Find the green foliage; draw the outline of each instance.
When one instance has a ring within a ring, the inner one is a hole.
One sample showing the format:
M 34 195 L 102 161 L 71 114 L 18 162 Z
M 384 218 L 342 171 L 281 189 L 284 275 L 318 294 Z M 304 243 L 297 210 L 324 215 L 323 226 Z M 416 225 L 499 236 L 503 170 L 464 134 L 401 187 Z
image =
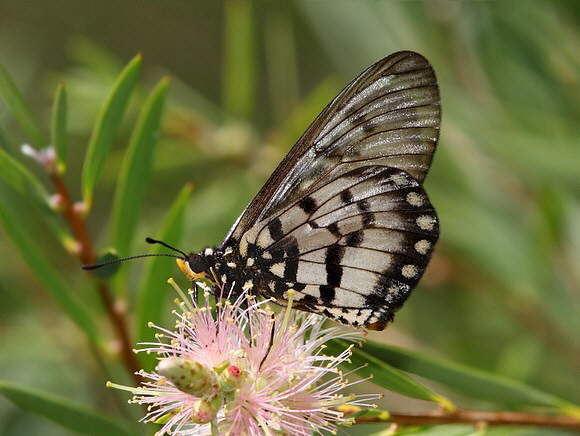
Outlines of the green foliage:
M 57 172 L 63 175 L 65 171 L 66 149 L 66 132 L 67 100 L 65 88 L 63 84 L 59 84 L 55 96 L 52 111 L 51 130 L 51 144 L 55 147 Z
M 166 311 L 167 287 L 158 285 L 165 282 L 167 277 L 170 277 L 175 267 L 173 263 L 159 262 L 152 258 L 148 262 L 139 286 L 140 291 L 136 301 L 134 330 L 136 343 L 143 342 L 150 342 L 154 340 L 154 332 L 148 325 L 149 321 L 161 325 Z M 185 185 L 179 193 L 171 207 L 170 207 L 156 239 L 164 241 L 181 240 L 184 229 L 184 210 L 190 197 L 192 185 Z M 143 368 L 149 370 L 155 367 L 155 356 L 141 353 L 139 357 Z M 162 251 L 163 247 L 158 246 L 154 253 L 158 254 Z
M 118 177 L 117 188 L 114 199 L 112 217 L 112 244 L 123 256 L 128 253 L 135 228 L 132 224 L 137 221 L 141 211 L 141 206 L 146 188 L 144 181 L 148 179 L 149 175 L 150 163 L 154 145 L 159 134 L 159 126 L 161 119 L 162 108 L 169 80 L 162 80 L 151 92 L 144 104 L 129 142 Z
M 385 389 L 399 393 L 406 396 L 418 399 L 437 402 L 449 410 L 453 410 L 454 406 L 449 400 L 441 395 L 436 394 L 433 390 L 415 380 L 393 366 L 379 353 L 369 353 L 365 346 L 358 348 L 354 348 L 351 360 L 355 368 L 359 368 L 356 374 L 362 377 L 372 377 L 373 383 Z M 330 354 L 336 355 L 349 346 L 349 344 L 341 340 L 334 340 L 329 347 Z
M 138 434 L 126 423 L 114 420 L 105 415 L 83 407 L 69 400 L 4 381 L 0 381 L 0 393 L 22 408 L 38 414 L 47 418 L 74 432 L 90 435 L 99 435 L 106 434 L 116 436 L 128 436 Z
M 93 261 L 105 252 L 129 255 L 148 251 L 132 242 L 150 234 L 188 252 L 218 241 L 303 130 L 349 79 L 375 60 L 399 49 L 419 50 L 433 63 L 442 90 L 443 122 L 439 148 L 426 184 L 441 221 L 441 238 L 430 267 L 420 285 L 380 339 L 353 349 L 353 367 L 362 378 L 374 373 L 372 390 L 384 389 L 388 397 L 378 408 L 397 412 L 441 405 L 450 412 L 456 407 L 550 412 L 578 418 L 580 401 L 580 275 L 580 185 L 578 127 L 580 123 L 580 8 L 574 4 L 538 2 L 353 2 L 297 2 L 281 5 L 228 1 L 220 5 L 174 4 L 188 12 L 174 17 L 176 30 L 195 29 L 195 37 L 166 41 L 168 32 L 151 32 L 162 50 L 145 48 L 125 66 L 111 52 L 126 53 L 126 46 L 104 48 L 89 40 L 67 36 L 70 60 L 56 71 L 43 67 L 38 54 L 17 48 L 24 62 L 11 62 L 0 44 L 0 207 L 0 248 L 5 255 L 0 269 L 0 312 L 8 325 L 0 334 L 0 373 L 20 383 L 0 382 L 0 394 L 29 413 L 46 417 L 69 431 L 93 434 L 133 434 L 139 411 L 125 405 L 127 396 L 103 387 L 107 378 L 133 386 L 134 367 L 153 368 L 153 356 L 125 353 L 138 342 L 154 340 L 148 321 L 169 327 L 171 291 L 165 280 L 176 272 L 174 261 L 158 258 L 123 264 L 109 278 L 81 271 L 78 264 Z M 44 356 L 32 336 L 23 342 L 14 332 L 31 323 L 41 325 L 51 337 L 61 339 L 58 357 Z M 41 150 L 48 136 L 57 156 L 49 172 L 15 152 L 23 142 Z M 146 61 L 156 52 L 167 52 L 171 58 L 187 59 L 187 66 L 170 82 Z M 401 434 L 474 434 L 472 424 L 402 427 Z M 503 426 L 485 430 L 487 434 L 572 434 L 549 429 Z M 388 427 L 388 413 L 378 410 L 375 424 L 345 429 L 352 434 L 380 433 Z M 27 85 L 25 64 L 39 68 L 31 91 Z M 10 434 L 10 413 L 0 413 L 0 433 Z M 171 9 L 161 2 L 149 12 L 154 20 Z M 36 95 L 49 83 L 52 107 Z M 56 197 L 56 181 L 66 187 L 69 198 Z M 72 368 L 87 378 L 65 382 Z M 7 44 L 18 39 L 5 36 L 0 16 L 0 40 Z M 390 390 L 412 402 L 400 406 Z M 216 18 L 220 43 L 207 16 Z M 334 343 L 328 352 L 343 349 L 345 344 Z M 166 248 L 155 246 L 152 253 L 167 253 Z M 178 80 L 196 73 L 190 84 Z M 38 357 L 24 359 L 31 347 Z M 98 404 L 98 411 L 77 404 Z M 115 21 L 119 29 L 132 23 Z M 31 379 L 35 390 L 23 387 Z M 186 55 L 195 52 L 195 64 Z
M 390 346 L 370 341 L 365 344 L 364 351 L 376 359 L 383 359 L 391 364 L 395 368 L 408 372 L 439 383 L 455 390 L 466 396 L 485 401 L 501 406 L 518 409 L 524 409 L 528 407 L 547 407 L 559 409 L 560 412 L 580 417 L 580 408 L 572 404 L 519 382 L 495 375 L 459 364 L 397 347 Z
M 139 54 L 130 62 L 118 78 L 101 109 L 88 145 L 87 151 L 84 163 L 82 183 L 83 187 L 83 200 L 88 210 L 90 207 L 93 191 L 97 180 L 110 150 L 124 111 L 136 82 L 141 63 L 141 57 Z
M 10 111 L 15 120 L 26 134 L 30 137 L 31 141 L 37 144 L 43 144 L 45 140 L 38 125 L 34 119 L 22 95 L 18 90 L 14 82 L 4 67 L 0 65 L 0 96 L 3 102 Z

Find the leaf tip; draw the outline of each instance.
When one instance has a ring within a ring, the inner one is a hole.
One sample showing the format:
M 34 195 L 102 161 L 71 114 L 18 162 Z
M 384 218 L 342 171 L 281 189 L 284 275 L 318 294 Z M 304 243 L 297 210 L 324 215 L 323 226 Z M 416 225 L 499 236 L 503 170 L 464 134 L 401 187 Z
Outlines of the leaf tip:
M 451 413 L 455 412 L 457 408 L 456 408 L 455 404 L 445 397 L 440 395 L 435 395 L 433 399 L 433 400 L 441 405 L 445 411 Z

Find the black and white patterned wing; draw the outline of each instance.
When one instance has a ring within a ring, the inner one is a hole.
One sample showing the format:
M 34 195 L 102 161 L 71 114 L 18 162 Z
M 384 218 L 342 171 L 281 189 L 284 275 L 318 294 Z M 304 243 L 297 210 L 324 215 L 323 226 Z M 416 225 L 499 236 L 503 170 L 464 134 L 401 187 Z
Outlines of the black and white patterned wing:
M 284 302 L 289 288 L 296 291 L 294 307 L 322 314 L 347 324 L 382 330 L 407 297 L 425 270 L 438 236 L 437 216 L 422 186 L 436 147 L 440 123 L 439 93 L 434 73 L 426 59 L 414 52 L 398 52 L 371 66 L 349 84 L 320 114 L 275 171 L 232 228 L 221 248 L 236 250 L 249 269 L 253 284 L 257 291 Z
M 287 289 L 295 289 L 294 307 L 321 314 L 344 323 L 356 326 L 382 330 L 405 300 L 424 272 L 438 237 L 437 216 L 420 183 L 406 172 L 387 166 L 369 164 L 365 166 L 357 166 L 346 171 L 338 167 L 325 177 L 324 182 L 299 200 L 297 204 L 259 222 L 243 235 L 239 248 L 241 255 L 251 260 L 254 270 L 254 285 L 264 294 L 275 297 L 281 303 L 287 300 Z
M 403 170 L 422 183 L 430 166 L 438 138 L 440 123 L 439 92 L 434 72 L 428 61 L 418 53 L 403 50 L 374 63 L 344 88 L 341 92 L 320 114 L 297 142 L 235 223 L 221 246 L 225 246 L 230 238 L 239 241 L 244 233 L 257 222 L 285 207 L 296 202 L 310 188 L 341 163 L 366 165 L 371 163 L 389 166 Z

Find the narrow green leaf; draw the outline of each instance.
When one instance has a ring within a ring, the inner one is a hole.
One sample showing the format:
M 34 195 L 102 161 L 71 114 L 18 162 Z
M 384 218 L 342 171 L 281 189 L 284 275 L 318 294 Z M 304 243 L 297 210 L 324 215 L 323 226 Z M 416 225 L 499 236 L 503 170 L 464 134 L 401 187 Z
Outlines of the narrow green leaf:
M 137 55 L 119 75 L 98 115 L 89 143 L 84 163 L 82 175 L 82 184 L 83 200 L 88 211 L 91 204 L 93 190 L 112 145 L 113 140 L 121 121 L 125 109 L 136 82 L 141 63 L 141 55 Z
M 223 93 L 223 105 L 227 112 L 237 117 L 248 119 L 251 115 L 254 107 L 255 91 L 255 70 L 256 66 L 255 45 L 253 30 L 254 30 L 252 2 L 248 1 L 230 0 L 224 3 L 224 60 Z
M 580 417 L 580 407 L 517 381 L 512 380 L 477 369 L 424 354 L 370 341 L 365 343 L 364 349 L 372 356 L 379 356 L 393 366 L 400 369 L 440 383 L 457 390 L 467 396 L 494 403 L 519 408 L 533 406 L 558 408 L 561 412 Z
M 4 150 L 0 148 L 0 180 L 4 181 L 22 196 L 26 197 L 26 201 L 36 200 L 40 206 L 43 214 L 49 224 L 55 224 L 55 229 L 57 234 L 61 234 L 66 233 L 63 227 L 53 222 L 54 220 L 54 212 L 48 209 L 48 194 L 41 182 L 19 162 L 11 156 Z
M 32 143 L 41 146 L 46 146 L 46 141 L 38 125 L 35 121 L 22 95 L 18 90 L 8 73 L 2 65 L 0 65 L 0 96 L 5 103 L 14 118 L 26 135 L 30 137 Z
M 349 418 L 355 418 L 358 423 L 367 421 L 368 422 L 388 422 L 390 418 L 390 414 L 389 411 L 380 409 L 372 408 L 365 408 L 357 412 L 348 414 Z
M 33 194 L 41 203 L 46 204 L 46 200 L 49 196 L 40 181 L 21 164 L 11 156 L 4 150 L 0 148 L 0 178 L 15 189 L 15 190 L 24 195 Z
M 0 380 L 0 392 L 9 400 L 26 411 L 43 416 L 72 431 L 89 435 L 115 435 L 124 436 L 137 434 L 129 426 L 122 422 L 101 414 L 68 399 L 51 394 L 32 389 L 6 381 Z
M 67 98 L 66 91 L 62 83 L 58 85 L 54 100 L 52 111 L 51 130 L 51 144 L 54 146 L 56 154 L 56 169 L 59 174 L 63 174 L 65 170 L 66 142 L 67 107 Z
M 385 362 L 382 357 L 366 352 L 367 342 L 361 347 L 353 346 L 351 360 L 354 367 L 362 367 L 356 371 L 358 376 L 365 377 L 373 377 L 372 382 L 377 385 L 389 390 L 411 397 L 424 400 L 438 402 L 444 407 L 449 410 L 453 410 L 454 406 L 448 399 L 434 392 L 427 387 L 414 380 L 396 368 Z M 334 354 L 339 353 L 350 345 L 348 342 L 341 340 L 334 340 L 328 343 L 329 354 Z
M 70 251 L 73 244 L 73 239 L 68 231 L 64 226 L 62 221 L 57 219 L 55 212 L 49 206 L 48 201 L 48 194 L 39 180 L 15 159 L 0 148 L 0 180 L 6 181 L 5 182 L 29 201 L 34 200 L 38 201 L 40 214 L 53 231 L 55 235 L 66 249 Z M 24 201 L 20 199 L 17 201 Z
M 73 292 L 47 261 L 47 256 L 41 253 L 39 249 L 28 233 L 22 226 L 15 211 L 14 205 L 18 200 L 10 197 L 8 192 L 0 192 L 0 221 L 5 232 L 10 238 L 41 284 L 67 314 L 88 337 L 91 342 L 99 346 L 104 345 L 104 340 L 100 335 L 97 328 L 85 307 L 78 301 Z
M 2 128 L 0 125 L 0 149 L 8 150 L 13 148 L 7 138 L 6 133 Z
M 296 105 L 300 98 L 300 90 L 298 74 L 298 69 L 295 46 L 296 38 L 292 21 L 291 4 L 286 2 L 279 2 L 277 8 L 264 8 L 268 16 L 264 21 L 264 57 L 266 64 L 266 72 L 268 92 L 271 98 L 271 106 L 277 124 L 287 119 L 288 115 L 296 110 Z M 317 112 L 311 120 L 319 113 Z
M 159 323 L 163 318 L 163 303 L 167 297 L 167 292 L 171 292 L 166 282 L 172 271 L 176 271 L 175 263 L 161 261 L 152 257 L 148 263 L 140 285 L 136 304 L 135 331 L 136 342 L 153 341 L 155 332 L 147 326 L 149 322 Z M 156 235 L 158 239 L 170 242 L 180 240 L 183 232 L 183 213 L 193 187 L 188 184 L 183 187 L 170 209 L 159 233 Z M 154 367 L 155 356 L 140 352 L 139 357 L 143 368 L 150 369 Z M 159 247 L 157 251 L 161 251 L 164 247 Z
M 127 255 L 136 227 L 135 223 L 140 212 L 149 172 L 153 147 L 157 139 L 163 106 L 169 79 L 164 77 L 150 93 L 141 111 L 134 130 L 131 136 L 119 174 L 112 213 L 112 245 L 122 255 Z

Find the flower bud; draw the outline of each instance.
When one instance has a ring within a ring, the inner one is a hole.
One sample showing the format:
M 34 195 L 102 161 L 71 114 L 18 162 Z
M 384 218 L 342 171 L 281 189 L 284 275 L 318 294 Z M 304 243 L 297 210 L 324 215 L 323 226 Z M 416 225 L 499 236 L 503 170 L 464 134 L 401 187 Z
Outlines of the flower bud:
M 232 392 L 239 387 L 241 383 L 245 380 L 247 373 L 237 365 L 230 365 L 223 371 L 221 373 L 219 377 L 219 383 L 222 391 L 226 393 Z
M 214 371 L 201 364 L 190 359 L 175 357 L 170 357 L 160 361 L 157 366 L 156 370 L 158 374 L 168 379 L 175 387 L 183 392 L 200 397 L 203 396 L 214 396 L 219 386 L 217 376 Z
M 222 404 L 220 398 L 216 397 L 210 401 L 203 399 L 199 399 L 195 401 L 191 407 L 191 422 L 198 424 L 205 424 L 210 422 L 216 417 L 218 412 Z
M 56 153 L 54 147 L 51 145 L 47 147 L 40 150 L 36 150 L 28 144 L 23 144 L 21 147 L 21 151 L 24 155 L 29 157 L 34 160 L 40 165 L 48 172 L 51 173 L 55 171 Z

